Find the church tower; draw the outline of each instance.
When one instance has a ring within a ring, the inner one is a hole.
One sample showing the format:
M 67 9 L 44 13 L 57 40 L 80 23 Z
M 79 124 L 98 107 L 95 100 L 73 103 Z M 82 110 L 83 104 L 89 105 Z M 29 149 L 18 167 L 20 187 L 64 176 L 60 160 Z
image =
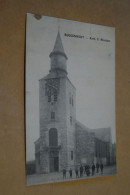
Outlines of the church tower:
M 39 106 L 40 114 L 39 112 L 40 120 L 40 137 L 35 143 L 35 151 L 36 167 L 36 171 L 39 173 L 58 172 L 64 168 L 68 169 L 73 167 L 75 163 L 76 156 L 75 151 L 75 134 L 76 112 L 76 92 L 75 88 L 70 81 L 67 76 L 67 56 L 64 50 L 61 38 L 59 31 L 52 51 L 49 56 L 50 58 L 50 67 L 49 74 L 43 78 L 39 82 Z

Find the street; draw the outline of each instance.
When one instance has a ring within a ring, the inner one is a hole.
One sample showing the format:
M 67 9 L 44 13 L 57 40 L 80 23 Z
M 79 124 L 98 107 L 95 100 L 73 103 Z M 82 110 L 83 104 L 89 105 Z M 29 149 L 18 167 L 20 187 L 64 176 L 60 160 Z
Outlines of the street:
M 86 176 L 85 172 L 83 175 L 83 177 L 80 177 L 76 178 L 76 175 L 74 169 L 72 173 L 72 178 L 70 179 L 69 175 L 69 171 L 66 172 L 66 177 L 67 178 L 63 179 L 63 173 L 61 172 L 55 172 L 47 174 L 41 174 L 27 175 L 27 185 L 34 185 L 38 184 L 49 183 L 60 182 L 69 180 L 82 179 L 95 177 L 99 177 L 103 176 L 116 174 L 116 166 L 107 166 L 109 167 L 104 167 L 104 169 L 102 175 L 100 169 L 98 174 L 95 169 L 95 173 L 92 177 L 92 173 L 90 173 L 90 176 Z

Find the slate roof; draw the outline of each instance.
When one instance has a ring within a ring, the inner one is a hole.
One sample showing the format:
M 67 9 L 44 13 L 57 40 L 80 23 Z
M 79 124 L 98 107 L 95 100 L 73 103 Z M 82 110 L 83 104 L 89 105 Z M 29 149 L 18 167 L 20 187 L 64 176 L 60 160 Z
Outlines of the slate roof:
M 76 125 L 75 126 L 77 130 L 80 130 L 85 131 L 89 133 L 93 133 L 95 136 L 95 138 L 99 139 L 105 142 L 111 142 L 112 141 L 111 134 L 111 128 L 110 127 L 104 128 L 91 129 L 87 127 L 78 121 L 76 121 Z

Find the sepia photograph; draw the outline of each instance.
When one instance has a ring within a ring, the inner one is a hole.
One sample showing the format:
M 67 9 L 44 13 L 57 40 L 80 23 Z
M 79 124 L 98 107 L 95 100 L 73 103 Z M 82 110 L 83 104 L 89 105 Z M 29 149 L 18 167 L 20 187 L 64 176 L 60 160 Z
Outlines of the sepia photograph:
M 70 20 L 46 16 L 35 14 L 27 13 L 26 24 L 26 44 L 25 77 L 25 103 L 26 137 L 26 181 L 27 185 L 31 185 L 60 182 L 72 180 L 88 179 L 94 177 L 101 177 L 116 174 L 116 137 L 115 114 L 115 28 L 111 27 Z

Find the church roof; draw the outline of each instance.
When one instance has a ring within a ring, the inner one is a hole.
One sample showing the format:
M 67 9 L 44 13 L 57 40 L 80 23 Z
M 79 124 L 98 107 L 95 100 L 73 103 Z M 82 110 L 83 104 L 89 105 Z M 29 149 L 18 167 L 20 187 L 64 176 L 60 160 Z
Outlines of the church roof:
M 109 127 L 107 128 L 101 128 L 93 129 L 91 130 L 95 133 L 95 137 L 103 141 L 107 142 L 111 142 L 112 141 L 111 134 L 111 128 Z
M 86 126 L 80 122 L 76 120 L 76 129 L 86 130 L 84 131 L 88 132 L 91 132 L 91 130 Z M 92 133 L 93 133 L 93 132 L 92 131 Z
M 76 121 L 76 130 L 85 131 L 92 134 L 92 133 L 96 136 L 94 137 L 105 142 L 111 142 L 112 141 L 111 134 L 111 128 L 110 127 L 106 128 L 100 128 L 94 129 L 90 129 L 78 121 Z
M 64 50 L 61 38 L 59 31 L 57 35 L 57 36 L 53 50 L 53 52 L 60 52 L 65 53 Z
M 51 58 L 51 55 L 55 53 L 59 53 L 65 56 L 67 60 L 67 57 L 64 50 L 61 38 L 59 31 L 58 32 L 57 37 L 55 42 L 53 50 L 50 55 Z
M 26 162 L 27 165 L 30 165 L 34 164 L 34 166 L 36 162 L 34 161 L 36 160 L 31 160 Z

